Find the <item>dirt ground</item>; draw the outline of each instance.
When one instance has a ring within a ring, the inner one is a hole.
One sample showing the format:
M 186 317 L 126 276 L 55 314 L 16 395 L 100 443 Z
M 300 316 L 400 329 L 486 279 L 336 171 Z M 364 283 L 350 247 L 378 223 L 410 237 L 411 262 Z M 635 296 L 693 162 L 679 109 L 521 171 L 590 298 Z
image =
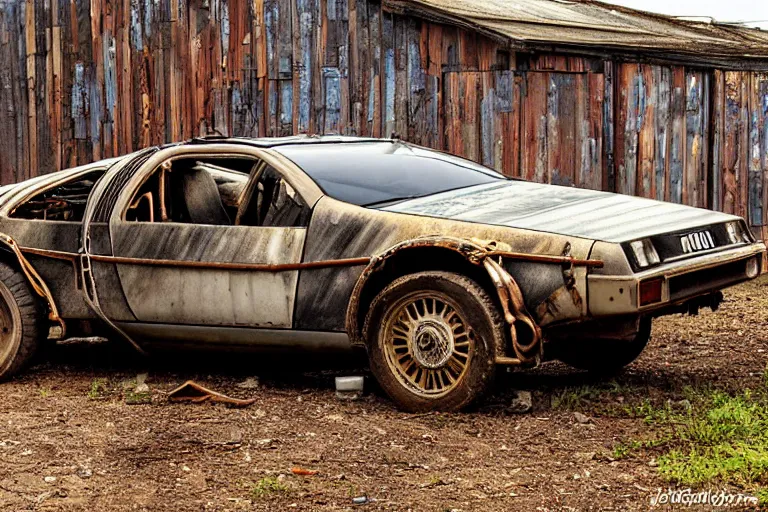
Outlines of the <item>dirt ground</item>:
M 558 363 L 549 363 L 533 371 L 502 375 L 493 394 L 471 413 L 410 415 L 399 412 L 376 391 L 355 402 L 337 400 L 333 387 L 333 376 L 366 372 L 360 360 L 287 363 L 287 358 L 237 357 L 229 361 L 157 359 L 148 362 L 106 343 L 78 343 L 57 345 L 49 359 L 16 380 L 0 385 L 0 510 L 101 510 L 436 510 L 648 510 L 650 496 L 667 484 L 658 477 L 652 458 L 637 457 L 613 460 L 613 447 L 648 428 L 641 419 L 586 410 L 589 422 L 577 422 L 573 410 L 553 405 L 553 398 L 566 396 L 576 386 L 602 386 L 606 384 Z M 609 396 L 619 405 L 645 398 L 679 400 L 684 386 L 738 389 L 760 386 L 768 355 L 768 278 L 727 291 L 726 301 L 718 313 L 704 312 L 698 317 L 669 317 L 656 322 L 651 343 L 641 358 L 608 384 L 616 391 Z M 166 393 L 189 378 L 236 397 L 256 397 L 256 404 L 240 410 L 212 404 L 169 404 Z M 533 392 L 533 411 L 522 415 L 508 411 L 515 387 Z M 138 374 L 147 373 L 152 400 L 137 399 L 131 389 Z M 290 470 L 295 467 L 317 470 L 316 476 L 295 476 Z M 249 377 L 258 377 L 257 389 L 238 387 Z M 369 497 L 366 505 L 355 505 L 354 497 Z

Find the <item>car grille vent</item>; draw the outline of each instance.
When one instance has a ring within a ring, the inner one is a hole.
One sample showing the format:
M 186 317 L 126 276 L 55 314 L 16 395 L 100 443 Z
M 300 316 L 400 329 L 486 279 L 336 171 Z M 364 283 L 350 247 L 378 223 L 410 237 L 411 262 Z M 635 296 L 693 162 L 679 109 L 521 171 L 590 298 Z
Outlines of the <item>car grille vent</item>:
M 118 196 L 128 182 L 140 168 L 158 149 L 156 146 L 143 151 L 130 162 L 117 171 L 115 175 L 104 194 L 100 198 L 93 215 L 92 222 L 108 222 L 111 214 L 116 204 Z

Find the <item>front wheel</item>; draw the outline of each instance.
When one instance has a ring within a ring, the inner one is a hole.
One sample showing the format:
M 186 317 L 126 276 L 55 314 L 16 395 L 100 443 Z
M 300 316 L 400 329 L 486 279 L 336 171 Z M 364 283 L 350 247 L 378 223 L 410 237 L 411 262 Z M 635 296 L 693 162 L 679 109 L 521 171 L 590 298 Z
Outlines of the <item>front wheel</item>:
M 497 309 L 487 293 L 473 280 L 455 273 L 431 271 L 404 276 L 394 281 L 375 298 L 370 307 L 364 326 L 372 372 L 385 392 L 404 410 L 418 412 L 435 410 L 456 411 L 469 405 L 485 392 L 494 375 L 494 346 L 503 339 L 502 322 Z
M 557 348 L 555 357 L 561 361 L 575 368 L 598 374 L 610 375 L 616 373 L 639 357 L 647 345 L 650 339 L 652 322 L 650 318 L 643 318 L 640 322 L 640 329 L 632 340 L 612 340 L 608 339 L 586 340 L 570 340 Z
M 24 369 L 32 360 L 38 348 L 41 326 L 42 314 L 39 301 L 30 287 L 24 275 L 19 271 L 4 263 L 0 263 L 0 380 L 6 380 Z

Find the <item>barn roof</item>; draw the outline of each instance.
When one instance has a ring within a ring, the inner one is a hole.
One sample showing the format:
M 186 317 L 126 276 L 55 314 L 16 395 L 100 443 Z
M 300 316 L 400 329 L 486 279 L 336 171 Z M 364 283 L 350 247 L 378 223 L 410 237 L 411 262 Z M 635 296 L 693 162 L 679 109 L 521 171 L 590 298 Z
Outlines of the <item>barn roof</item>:
M 688 60 L 736 59 L 741 61 L 760 60 L 768 62 L 768 33 L 755 29 L 725 24 L 693 22 L 672 17 L 644 12 L 595 1 L 539 0 L 384 0 L 386 6 L 397 12 L 404 12 L 481 31 L 497 38 L 506 40 L 511 46 L 521 48 L 535 48 L 545 46 L 613 49 L 619 52 L 676 55 Z

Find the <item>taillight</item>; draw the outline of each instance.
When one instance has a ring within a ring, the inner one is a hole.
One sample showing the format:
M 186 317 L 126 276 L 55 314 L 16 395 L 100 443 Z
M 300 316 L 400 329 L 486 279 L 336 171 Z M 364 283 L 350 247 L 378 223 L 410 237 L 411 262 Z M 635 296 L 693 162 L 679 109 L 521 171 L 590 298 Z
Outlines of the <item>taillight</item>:
M 641 281 L 639 289 L 640 306 L 643 306 L 655 303 L 661 302 L 662 298 L 662 293 L 664 278 L 655 278 Z

